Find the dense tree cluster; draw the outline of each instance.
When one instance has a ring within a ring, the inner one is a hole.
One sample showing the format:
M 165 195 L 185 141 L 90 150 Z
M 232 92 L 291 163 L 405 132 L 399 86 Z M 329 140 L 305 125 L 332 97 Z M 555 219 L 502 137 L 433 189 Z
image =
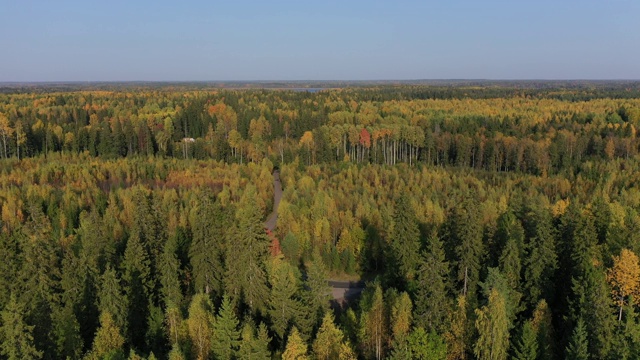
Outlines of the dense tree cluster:
M 163 89 L 0 94 L 0 287 L 0 357 L 10 359 L 122 359 L 126 358 L 209 359 L 631 359 L 640 357 L 640 227 L 639 150 L 640 100 L 619 88 L 570 89 L 434 88 L 414 86 L 346 89 L 314 93 L 264 90 L 222 91 Z M 358 300 L 330 308 L 328 279 L 360 279 L 367 284 Z M 273 205 L 273 167 L 278 166 L 283 190 L 275 231 L 266 233 L 263 224 Z

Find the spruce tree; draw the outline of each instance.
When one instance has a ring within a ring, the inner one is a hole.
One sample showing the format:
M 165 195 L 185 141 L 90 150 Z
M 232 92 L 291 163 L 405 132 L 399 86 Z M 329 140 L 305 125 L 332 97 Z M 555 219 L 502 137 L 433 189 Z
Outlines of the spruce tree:
M 43 353 L 36 348 L 34 343 L 33 332 L 34 326 L 27 325 L 25 321 L 25 313 L 24 306 L 19 303 L 12 292 L 8 304 L 0 314 L 2 320 L 0 328 L 0 337 L 1 341 L 0 345 L 1 353 L 9 360 L 36 359 L 40 359 Z
M 263 312 L 269 298 L 269 289 L 267 283 L 267 277 L 265 269 L 265 262 L 269 255 L 269 248 L 270 241 L 263 227 L 262 215 L 256 201 L 257 194 L 254 186 L 249 185 L 245 191 L 241 199 L 235 218 L 235 223 L 228 239 L 227 254 L 226 258 L 235 260 L 226 262 L 227 267 L 225 285 L 227 293 L 234 302 L 242 299 L 253 313 Z
M 526 248 L 526 255 L 524 263 L 524 281 L 523 286 L 525 294 L 525 300 L 530 307 L 533 308 L 542 297 L 548 299 L 552 297 L 555 272 L 557 268 L 557 258 L 554 234 L 550 215 L 547 210 L 539 209 L 533 213 L 535 228 L 532 239 L 531 237 Z
M 116 271 L 109 266 L 108 266 L 101 278 L 101 283 L 98 296 L 99 305 L 98 306 L 100 313 L 109 313 L 112 320 L 115 324 L 124 334 L 128 333 L 128 301 L 117 275 Z
M 131 340 L 131 345 L 138 349 L 144 349 L 145 339 L 145 335 L 148 327 L 149 305 L 152 298 L 153 281 L 151 277 L 151 272 L 149 256 L 138 235 L 135 232 L 128 240 L 124 258 L 122 265 L 123 269 L 123 278 L 128 301 L 128 315 L 127 319 L 128 326 L 127 339 Z
M 229 297 L 224 295 L 220 309 L 213 325 L 213 335 L 211 345 L 212 351 L 216 359 L 225 360 L 229 360 L 234 357 L 240 342 L 240 333 L 238 330 L 238 320 L 233 310 Z
M 538 342 L 537 335 L 534 329 L 530 320 L 524 322 L 517 339 L 513 344 L 513 355 L 512 359 L 517 360 L 538 360 Z
M 447 327 L 447 318 L 451 305 L 447 294 L 449 270 L 449 264 L 446 260 L 442 242 L 435 231 L 428 237 L 427 250 L 422 253 L 422 257 L 416 279 L 415 306 L 414 317 L 417 325 L 424 328 L 428 331 L 444 332 Z
M 578 320 L 574 329 L 568 345 L 566 349 L 566 360 L 590 360 L 589 346 L 588 342 L 587 333 L 583 319 L 578 319 Z
M 226 221 L 224 211 L 218 202 L 214 202 L 208 195 L 205 195 L 197 206 L 193 219 L 192 232 L 192 240 L 189 251 L 189 256 L 196 290 L 207 293 L 214 292 L 217 296 L 221 296 L 224 273 L 224 264 L 223 260 L 226 231 Z
M 298 317 L 302 309 L 302 304 L 297 300 L 296 295 L 298 288 L 298 280 L 295 273 L 295 269 L 287 262 L 280 257 L 276 257 L 271 260 L 269 268 L 269 281 L 271 284 L 271 293 L 268 304 L 268 313 L 272 324 L 272 328 L 280 340 L 283 340 L 287 330 L 295 318 Z M 304 329 L 303 334 L 309 334 L 312 329 Z
M 419 260 L 420 248 L 420 235 L 417 218 L 411 206 L 409 197 L 404 193 L 396 202 L 393 220 L 393 232 L 390 245 L 395 266 L 390 269 L 395 272 L 394 278 L 404 283 L 414 280 Z
M 237 355 L 238 359 L 259 360 L 267 360 L 271 359 L 271 354 L 269 350 L 269 345 L 271 340 L 268 334 L 268 330 L 264 324 L 260 324 L 257 335 L 255 333 L 255 326 L 247 321 L 243 327 L 241 333 L 241 339 Z

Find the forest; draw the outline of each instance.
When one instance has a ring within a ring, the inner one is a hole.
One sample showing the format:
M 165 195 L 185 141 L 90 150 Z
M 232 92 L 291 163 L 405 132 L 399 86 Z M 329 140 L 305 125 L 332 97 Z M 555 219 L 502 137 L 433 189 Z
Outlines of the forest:
M 209 87 L 205 84 L 148 84 L 3 87 L 0 94 L 0 289 L 0 359 L 440 359 L 455 360 L 640 359 L 640 206 L 640 82 L 477 83 L 364 84 L 306 92 L 298 83 L 283 89 Z M 333 300 L 328 280 L 359 281 L 366 285 L 359 296 L 341 301 Z M 275 230 L 266 232 L 264 222 L 274 205 L 274 170 L 278 170 L 283 189 Z

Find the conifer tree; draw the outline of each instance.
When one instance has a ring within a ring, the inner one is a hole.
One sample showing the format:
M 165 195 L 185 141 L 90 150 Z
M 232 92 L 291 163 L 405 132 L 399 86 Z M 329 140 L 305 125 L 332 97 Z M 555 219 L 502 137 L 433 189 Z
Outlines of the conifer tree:
M 566 360 L 589 360 L 591 357 L 588 348 L 589 348 L 586 329 L 584 323 L 583 319 L 578 319 L 578 320 L 574 329 L 569 343 L 566 349 Z
M 230 300 L 227 296 L 224 296 L 218 315 L 213 325 L 213 337 L 211 343 L 212 352 L 217 359 L 224 360 L 228 360 L 233 358 L 240 343 L 240 333 L 238 330 L 238 325 L 239 323 L 233 310 Z
M 523 286 L 526 296 L 526 300 L 531 308 L 542 298 L 551 298 L 555 272 L 557 265 L 557 257 L 554 237 L 550 214 L 545 210 L 540 209 L 534 212 L 535 224 L 534 236 L 530 238 L 526 250 L 527 254 L 524 263 L 524 282 Z
M 518 339 L 513 343 L 513 360 L 538 360 L 538 342 L 537 335 L 533 327 L 531 320 L 527 320 L 529 321 L 525 321 L 520 331 Z
M 302 339 L 295 325 L 290 332 L 285 349 L 284 353 L 282 355 L 282 360 L 308 360 L 307 349 L 307 345 Z
M 312 261 L 308 263 L 304 289 L 303 290 L 303 298 L 304 302 L 303 311 L 308 311 L 310 315 L 312 324 L 317 324 L 329 307 L 329 303 L 331 290 L 328 285 L 327 280 L 329 277 L 322 260 L 319 254 L 316 251 Z
M 428 237 L 427 250 L 423 252 L 416 281 L 415 307 L 414 316 L 416 324 L 428 331 L 434 331 L 442 333 L 446 330 L 446 323 L 451 304 L 447 295 L 447 285 L 449 273 L 449 264 L 446 260 L 442 242 L 435 231 Z
M 34 327 L 26 324 L 25 317 L 24 306 L 19 304 L 14 294 L 11 294 L 8 304 L 0 314 L 2 321 L 0 328 L 0 346 L 1 352 L 8 360 L 36 359 L 40 359 L 43 353 L 36 348 L 34 343 L 34 339 L 32 334 Z
M 271 260 L 269 268 L 269 279 L 272 287 L 268 305 L 268 311 L 272 324 L 272 328 L 280 339 L 283 340 L 290 323 L 298 316 L 302 306 L 295 297 L 297 290 L 298 280 L 294 272 L 294 268 L 280 257 L 276 257 Z
M 98 296 L 98 300 L 99 304 L 98 308 L 101 314 L 104 313 L 109 313 L 110 316 L 115 325 L 125 334 L 127 333 L 128 325 L 128 301 L 116 273 L 117 272 L 108 265 L 107 268 L 101 278 L 101 283 Z
M 262 216 L 256 202 L 256 192 L 254 186 L 248 186 L 241 199 L 240 205 L 236 213 L 235 224 L 231 231 L 227 248 L 227 259 L 235 259 L 226 263 L 227 267 L 225 286 L 227 293 L 234 302 L 242 299 L 253 313 L 263 312 L 269 297 L 269 290 L 267 284 L 267 277 L 265 269 L 265 262 L 269 253 L 268 248 L 270 241 L 264 230 L 262 222 Z
M 482 241 L 482 227 L 480 223 L 477 207 L 477 203 L 471 199 L 467 199 L 461 204 L 455 208 L 449 219 L 448 229 L 450 238 L 455 255 L 458 260 L 457 265 L 457 278 L 460 287 L 461 293 L 467 297 L 467 305 L 472 308 L 476 302 L 476 294 L 477 288 L 480 278 L 481 262 L 484 255 L 484 247 Z
M 218 297 L 222 293 L 222 289 L 224 270 L 224 264 L 223 260 L 226 231 L 226 221 L 224 212 L 219 203 L 214 201 L 206 194 L 197 206 L 193 220 L 192 233 L 193 237 L 189 251 L 189 256 L 194 278 L 194 284 L 197 291 L 202 291 L 208 294 L 213 291 Z
M 396 273 L 395 278 L 405 283 L 413 280 L 418 266 L 420 250 L 420 234 L 417 220 L 414 212 L 411 206 L 408 196 L 404 193 L 396 202 L 393 220 L 394 222 L 391 244 L 392 254 L 396 267 L 392 268 Z
M 246 322 L 241 331 L 241 339 L 238 354 L 238 358 L 252 360 L 267 360 L 271 359 L 271 355 L 269 351 L 269 345 L 271 340 L 268 334 L 268 330 L 264 324 L 260 324 L 257 335 L 256 337 L 254 325 Z
M 313 343 L 313 352 L 318 360 L 327 360 L 340 358 L 339 356 L 344 335 L 340 329 L 335 325 L 333 315 L 329 312 L 327 312 L 324 317 L 321 325 L 316 335 L 316 337 Z
M 100 318 L 100 326 L 96 334 L 91 353 L 89 354 L 89 358 L 93 359 L 114 358 L 123 358 L 123 347 L 125 340 L 120 330 L 113 320 L 110 313 L 106 312 L 102 312 Z
M 134 233 L 128 240 L 122 265 L 123 269 L 123 279 L 128 302 L 128 315 L 127 320 L 128 328 L 127 338 L 131 341 L 131 345 L 141 350 L 145 343 L 144 338 L 148 328 L 149 305 L 152 298 L 153 281 L 151 278 L 151 271 L 149 258 L 148 254 L 136 233 Z

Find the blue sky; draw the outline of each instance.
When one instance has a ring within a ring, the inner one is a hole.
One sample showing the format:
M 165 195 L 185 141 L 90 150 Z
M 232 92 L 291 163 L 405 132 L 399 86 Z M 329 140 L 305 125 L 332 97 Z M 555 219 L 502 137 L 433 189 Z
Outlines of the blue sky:
M 354 80 L 423 79 L 640 79 L 640 0 L 530 0 L 368 1 L 165 1 L 90 1 L 0 0 L 0 81 L 16 81 L 247 80 Z

